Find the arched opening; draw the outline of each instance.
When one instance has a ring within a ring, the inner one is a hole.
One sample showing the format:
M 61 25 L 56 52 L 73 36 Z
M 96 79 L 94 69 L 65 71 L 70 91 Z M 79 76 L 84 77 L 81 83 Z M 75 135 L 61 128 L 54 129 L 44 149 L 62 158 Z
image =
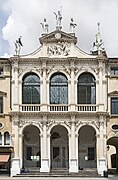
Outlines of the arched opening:
M 52 75 L 50 81 L 50 104 L 68 104 L 68 81 L 65 75 L 61 73 L 56 73 Z
M 4 135 L 4 145 L 10 145 L 10 136 L 9 132 L 5 132 Z
M 115 168 L 115 169 L 118 173 L 118 137 L 112 137 L 107 140 L 107 144 L 109 147 L 108 152 L 107 150 L 107 155 L 109 155 L 110 153 L 111 157 L 111 167 L 107 167 L 111 169 L 114 168 Z M 114 146 L 116 150 L 115 152 L 117 153 L 114 153 L 114 150 L 111 149 L 111 146 Z
M 68 145 L 68 133 L 65 127 L 61 126 L 62 125 L 58 125 L 54 127 L 53 127 L 51 131 L 51 168 L 52 170 L 59 169 L 68 169 L 69 156 Z
M 30 126 L 25 127 L 23 131 L 23 168 L 29 168 L 33 167 L 31 168 L 41 167 L 41 153 L 40 148 L 41 150 L 40 145 L 40 133 L 39 129 L 36 126 L 32 125 L 28 125 Z
M 82 126 L 79 131 L 78 146 L 78 157 L 79 167 L 82 168 L 95 168 L 97 167 L 96 158 L 96 133 L 94 128 L 90 126 L 86 125 L 84 126 Z
M 95 77 L 90 73 L 83 73 L 79 76 L 77 84 L 77 103 L 80 104 L 96 104 L 96 86 Z
M 23 77 L 22 90 L 22 103 L 25 104 L 40 104 L 40 79 L 36 74 L 32 72 L 33 73 L 28 73 Z

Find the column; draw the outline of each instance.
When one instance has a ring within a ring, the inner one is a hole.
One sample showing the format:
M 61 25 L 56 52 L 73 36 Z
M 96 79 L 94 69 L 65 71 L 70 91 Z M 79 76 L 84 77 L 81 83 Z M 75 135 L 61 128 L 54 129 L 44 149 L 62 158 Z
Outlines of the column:
M 20 170 L 23 166 L 23 134 L 19 134 L 19 152 L 20 166 Z
M 74 63 L 73 58 L 70 64 L 71 72 L 71 80 L 70 93 L 70 110 L 73 111 L 75 110 L 75 84 L 74 71 Z
M 99 96 L 98 94 L 99 98 L 98 100 L 99 106 L 99 111 L 103 111 L 104 109 L 103 95 L 103 82 L 102 84 L 103 80 L 103 64 L 101 60 L 99 60 Z
M 69 142 L 69 160 L 70 158 L 69 163 L 69 172 L 78 172 L 78 160 L 76 151 L 78 150 L 76 140 L 77 136 L 76 138 L 75 127 L 75 116 L 71 116 L 71 132 Z
M 40 172 L 49 172 L 50 168 L 49 170 L 49 163 L 48 152 L 47 154 L 48 150 L 48 146 L 47 133 L 47 125 L 46 127 L 47 121 L 47 116 L 43 116 L 43 123 L 42 121 L 43 125 L 43 129 L 41 137 L 41 167 Z
M 99 119 L 100 117 L 99 121 L 100 127 L 99 125 L 100 129 L 100 135 L 98 140 L 97 138 L 97 144 L 98 142 L 97 146 L 98 150 L 98 165 L 97 163 L 98 169 L 98 173 L 102 175 L 100 176 L 103 176 L 103 172 L 107 170 L 107 166 L 106 153 L 106 144 L 105 142 L 106 138 L 104 132 L 104 122 L 105 124 L 103 115 L 100 115 Z
M 17 174 L 20 174 L 20 166 L 19 151 L 19 133 L 18 120 L 18 116 L 14 117 L 12 117 L 13 123 L 12 128 L 13 126 L 13 130 L 14 144 L 14 156 L 12 160 L 11 167 L 11 176 L 13 176 Z
M 18 86 L 18 59 L 14 59 L 14 63 L 12 67 L 13 68 L 12 73 L 13 78 L 12 79 L 12 110 L 15 111 L 19 111 L 19 103 L 18 98 L 19 100 L 18 93 L 19 95 L 18 91 L 19 93 Z
M 42 68 L 43 72 L 43 76 L 42 89 L 42 93 L 41 91 L 42 97 L 41 95 L 42 100 L 41 105 L 42 103 L 41 111 L 47 111 L 47 90 L 46 77 L 46 61 L 47 60 L 43 59 Z

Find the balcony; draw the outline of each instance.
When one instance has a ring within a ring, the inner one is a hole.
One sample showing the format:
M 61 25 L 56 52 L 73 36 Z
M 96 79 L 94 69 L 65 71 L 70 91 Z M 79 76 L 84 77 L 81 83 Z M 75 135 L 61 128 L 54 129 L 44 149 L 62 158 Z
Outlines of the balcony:
M 20 112 L 35 112 L 46 111 L 50 112 L 49 111 L 53 112 L 51 111 L 55 112 L 59 111 L 63 112 L 61 111 L 73 111 L 71 110 L 78 112 L 76 111 L 83 112 L 96 112 L 98 109 L 96 105 L 94 104 L 79 104 L 74 106 L 74 108 L 73 108 L 70 106 L 66 104 L 55 104 L 45 105 L 45 108 L 43 105 L 37 104 L 23 104 L 21 105 L 20 106 Z
M 50 106 L 49 104 L 49 111 L 68 111 L 68 105 L 62 104 L 57 104 L 59 105 L 55 104 L 51 104 Z
M 77 111 L 83 111 L 81 112 L 85 111 L 83 112 L 88 111 L 96 111 L 96 105 L 94 104 L 95 105 L 91 104 L 80 104 L 78 105 L 77 106 Z
M 40 105 L 38 104 L 23 104 L 21 105 L 20 106 L 20 111 L 22 111 L 25 112 L 23 111 L 28 112 L 39 112 L 40 110 Z

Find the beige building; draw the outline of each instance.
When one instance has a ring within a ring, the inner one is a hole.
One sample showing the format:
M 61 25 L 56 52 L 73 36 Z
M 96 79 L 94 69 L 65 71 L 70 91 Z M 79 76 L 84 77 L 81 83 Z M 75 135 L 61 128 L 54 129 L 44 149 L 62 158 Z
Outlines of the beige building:
M 108 149 L 107 153 L 108 163 L 108 168 L 111 169 L 117 169 L 118 172 L 118 58 L 109 58 L 108 61 L 108 110 L 109 114 L 107 122 L 107 139 Z
M 0 58 L 0 171 L 7 169 L 9 172 L 11 162 L 10 161 L 12 149 L 11 142 L 12 126 L 11 122 L 11 118 L 9 114 L 10 112 L 10 64 L 9 59 L 4 58 Z

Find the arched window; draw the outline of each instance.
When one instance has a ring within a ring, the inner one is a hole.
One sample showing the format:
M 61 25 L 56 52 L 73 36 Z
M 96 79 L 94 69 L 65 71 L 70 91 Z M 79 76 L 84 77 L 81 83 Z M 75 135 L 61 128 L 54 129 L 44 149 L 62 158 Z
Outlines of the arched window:
M 0 131 L 0 145 L 2 145 L 2 135 Z
M 93 75 L 89 73 L 84 73 L 80 75 L 78 79 L 77 88 L 77 92 L 78 104 L 95 104 L 96 102 L 96 84 L 95 79 Z
M 66 76 L 61 73 L 56 74 L 52 75 L 51 79 L 50 80 L 50 104 L 67 104 L 68 102 L 68 81 L 66 77 Z
M 5 132 L 4 135 L 4 145 L 10 145 L 10 137 L 9 132 Z
M 34 73 L 28 73 L 30 74 L 26 74 L 23 79 L 22 90 L 22 103 L 25 104 L 40 104 L 40 80 L 38 76 Z

